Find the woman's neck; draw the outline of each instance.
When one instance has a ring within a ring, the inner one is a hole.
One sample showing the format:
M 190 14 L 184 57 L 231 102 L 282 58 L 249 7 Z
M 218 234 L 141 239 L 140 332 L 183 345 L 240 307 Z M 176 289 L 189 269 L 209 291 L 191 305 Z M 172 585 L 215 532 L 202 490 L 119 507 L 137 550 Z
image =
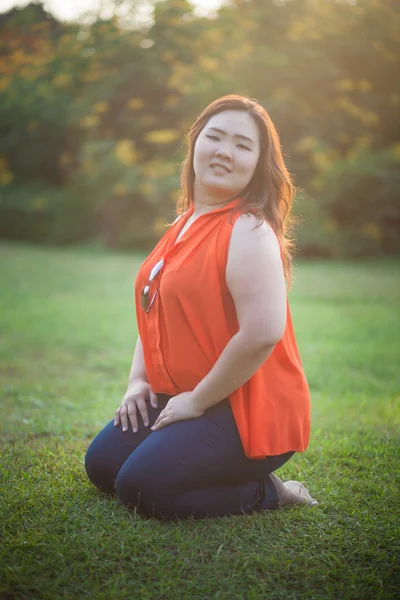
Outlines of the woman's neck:
M 223 206 L 230 202 L 234 199 L 233 195 L 228 198 L 221 195 L 215 195 L 210 193 L 209 189 L 205 188 L 195 179 L 194 186 L 194 192 L 193 197 L 194 210 L 193 215 L 195 218 L 210 211 L 214 210 Z
M 220 198 L 208 195 L 208 196 L 201 195 L 195 194 L 193 204 L 194 206 L 193 217 L 197 217 L 201 215 L 216 209 L 224 206 L 232 201 L 235 197 L 231 197 L 227 199 Z

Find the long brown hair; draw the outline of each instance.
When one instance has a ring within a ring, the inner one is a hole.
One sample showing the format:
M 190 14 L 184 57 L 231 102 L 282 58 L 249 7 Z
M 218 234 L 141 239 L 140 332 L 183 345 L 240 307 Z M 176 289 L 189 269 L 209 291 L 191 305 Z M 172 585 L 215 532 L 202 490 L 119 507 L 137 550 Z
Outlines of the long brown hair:
M 260 156 L 251 181 L 240 195 L 241 201 L 232 211 L 251 212 L 257 216 L 258 226 L 267 220 L 278 238 L 282 252 L 283 264 L 286 281 L 290 286 L 291 280 L 291 267 L 292 257 L 295 247 L 290 235 L 294 220 L 291 214 L 294 192 L 294 186 L 290 175 L 285 165 L 282 155 L 279 136 L 270 117 L 264 108 L 254 99 L 234 94 L 224 96 L 214 101 L 206 107 L 193 124 L 186 138 L 188 149 L 187 155 L 181 166 L 181 193 L 176 206 L 176 213 L 180 215 L 187 210 L 194 201 L 194 188 L 195 174 L 193 165 L 194 149 L 197 138 L 211 117 L 223 111 L 232 110 L 244 111 L 251 115 L 256 123 L 260 134 Z

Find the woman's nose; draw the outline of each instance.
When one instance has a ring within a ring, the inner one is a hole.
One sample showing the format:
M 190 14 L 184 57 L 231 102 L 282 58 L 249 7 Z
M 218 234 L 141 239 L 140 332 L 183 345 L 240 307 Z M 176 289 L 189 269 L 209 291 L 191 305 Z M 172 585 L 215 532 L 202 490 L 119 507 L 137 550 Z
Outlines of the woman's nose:
M 227 160 L 232 160 L 232 155 L 228 148 L 222 147 L 220 147 L 216 152 L 216 154 L 217 156 L 225 158 Z

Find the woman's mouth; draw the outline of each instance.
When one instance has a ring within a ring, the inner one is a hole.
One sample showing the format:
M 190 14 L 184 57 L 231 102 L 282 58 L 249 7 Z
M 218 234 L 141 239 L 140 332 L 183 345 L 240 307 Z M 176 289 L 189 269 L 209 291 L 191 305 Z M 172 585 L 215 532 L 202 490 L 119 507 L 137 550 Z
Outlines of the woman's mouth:
M 228 174 L 231 172 L 229 168 L 223 165 L 215 163 L 214 163 L 210 165 L 210 167 L 214 172 L 222 174 Z

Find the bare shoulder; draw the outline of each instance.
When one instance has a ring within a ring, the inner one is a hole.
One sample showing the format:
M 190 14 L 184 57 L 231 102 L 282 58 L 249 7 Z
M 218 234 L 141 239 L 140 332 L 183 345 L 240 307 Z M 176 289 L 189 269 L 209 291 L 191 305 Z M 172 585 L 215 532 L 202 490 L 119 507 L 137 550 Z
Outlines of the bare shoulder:
M 257 228 L 259 222 L 256 216 L 246 214 L 237 218 L 233 227 L 228 253 L 225 276 L 227 287 L 232 297 L 235 307 L 240 330 L 246 334 L 250 340 L 266 340 L 271 344 L 275 344 L 282 336 L 284 332 L 286 319 L 286 289 L 283 265 L 278 240 L 270 225 L 265 221 Z
M 245 245 L 259 249 L 263 248 L 264 252 L 267 251 L 273 254 L 277 252 L 280 256 L 280 247 L 277 237 L 272 228 L 265 220 L 260 224 L 259 219 L 253 214 L 246 213 L 239 216 L 234 224 L 231 237 L 230 249 L 234 250 L 241 248 Z
M 247 282 L 253 277 L 258 276 L 261 272 L 268 276 L 275 274 L 279 279 L 283 279 L 283 266 L 279 242 L 271 226 L 265 221 L 257 227 L 259 221 L 255 215 L 242 214 L 236 221 L 233 228 L 227 256 L 226 277 L 229 286 L 233 278 L 237 279 L 240 277 L 243 283 Z

